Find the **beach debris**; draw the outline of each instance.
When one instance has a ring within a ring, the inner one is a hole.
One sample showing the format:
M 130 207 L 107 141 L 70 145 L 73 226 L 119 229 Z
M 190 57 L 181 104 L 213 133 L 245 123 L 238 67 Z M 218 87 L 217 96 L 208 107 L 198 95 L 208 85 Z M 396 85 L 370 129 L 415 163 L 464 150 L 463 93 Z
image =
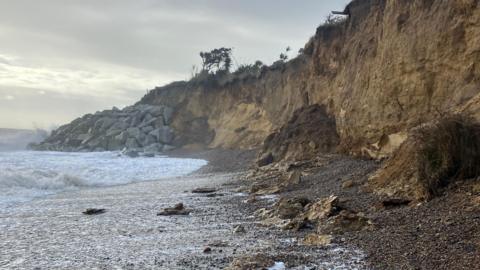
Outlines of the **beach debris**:
M 102 214 L 106 212 L 106 209 L 89 208 L 82 212 L 85 215 L 95 215 Z
M 233 232 L 235 234 L 242 234 L 246 233 L 246 229 L 241 225 L 238 225 L 234 227 Z
M 203 253 L 211 253 L 212 251 L 213 250 L 209 247 L 205 247 L 203 251 Z
M 340 212 L 341 208 L 339 205 L 339 201 L 337 196 L 332 195 L 330 196 L 322 199 L 308 206 L 308 210 L 306 213 L 306 218 L 311 221 L 318 221 L 324 219 L 337 213 Z
M 313 233 L 314 234 L 309 234 L 303 239 L 302 244 L 308 246 L 326 246 L 330 245 L 333 239 L 334 238 L 330 235 L 317 234 Z
M 303 212 L 304 208 L 310 201 L 306 198 L 301 197 L 295 198 L 282 198 L 275 206 L 275 214 L 281 218 L 284 219 L 289 219 L 294 218 Z
M 193 193 L 204 194 L 213 193 L 217 191 L 217 189 L 213 188 L 197 188 L 191 191 Z
M 179 203 L 174 206 L 175 207 L 168 208 L 164 208 L 162 212 L 157 213 L 157 216 L 165 216 L 182 215 L 189 215 L 190 213 L 190 211 L 185 209 L 183 203 Z
M 335 235 L 343 234 L 347 232 L 351 232 L 365 230 L 373 227 L 373 223 L 361 213 L 355 213 L 351 211 L 347 210 L 342 210 L 339 214 L 328 219 L 325 223 L 321 224 L 317 227 L 317 231 L 322 234 L 337 234 Z

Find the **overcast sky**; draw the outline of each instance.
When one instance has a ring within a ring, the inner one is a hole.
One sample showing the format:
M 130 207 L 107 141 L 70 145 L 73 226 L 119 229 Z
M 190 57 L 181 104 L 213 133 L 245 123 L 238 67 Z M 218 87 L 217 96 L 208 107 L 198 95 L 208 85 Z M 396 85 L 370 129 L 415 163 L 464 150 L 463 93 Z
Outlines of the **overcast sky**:
M 326 1 L 322 0 L 162 0 L 0 0 L 0 127 L 21 128 L 45 128 L 66 123 L 81 115 L 114 106 L 121 107 L 132 104 L 145 94 L 146 90 L 176 80 L 183 80 L 189 78 L 193 64 L 199 64 L 199 52 L 223 46 L 232 48 L 237 64 L 251 63 L 258 59 L 271 64 L 288 45 L 296 52 L 302 47 L 331 10 L 342 10 L 349 0 Z

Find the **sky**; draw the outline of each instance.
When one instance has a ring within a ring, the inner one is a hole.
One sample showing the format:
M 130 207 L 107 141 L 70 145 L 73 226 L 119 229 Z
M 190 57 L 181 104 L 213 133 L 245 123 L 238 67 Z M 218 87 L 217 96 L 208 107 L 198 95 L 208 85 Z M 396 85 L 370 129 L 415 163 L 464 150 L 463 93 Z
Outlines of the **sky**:
M 191 76 L 192 66 L 200 63 L 199 52 L 221 47 L 232 47 L 236 65 L 251 63 L 258 59 L 269 65 L 279 58 L 280 53 L 288 46 L 292 47 L 291 57 L 304 45 L 332 10 L 342 10 L 349 0 L 305 0 L 301 1 L 279 0 L 75 0 L 0 0 L 0 128 L 40 128 L 49 129 L 68 122 L 84 114 L 106 109 L 130 105 L 137 101 L 150 89 L 177 80 L 185 80 Z

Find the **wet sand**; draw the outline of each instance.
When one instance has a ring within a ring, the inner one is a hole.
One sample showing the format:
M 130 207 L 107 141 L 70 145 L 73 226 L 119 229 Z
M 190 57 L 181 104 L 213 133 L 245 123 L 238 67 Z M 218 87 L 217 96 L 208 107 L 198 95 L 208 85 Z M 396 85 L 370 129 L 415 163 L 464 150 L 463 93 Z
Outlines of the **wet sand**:
M 88 189 L 60 194 L 0 210 L 0 228 L 1 234 L 0 269 L 222 269 L 229 265 L 235 258 L 259 253 L 266 254 L 286 263 L 288 269 L 311 269 L 304 266 L 320 269 L 365 269 L 361 252 L 350 247 L 337 245 L 321 248 L 305 247 L 298 244 L 298 234 L 262 227 L 252 215 L 252 208 L 244 202 L 249 195 L 237 192 L 243 172 L 239 165 L 235 173 L 220 172 L 222 166 L 212 164 L 190 176 L 104 188 Z M 159 211 L 180 202 L 184 203 L 187 209 L 192 211 L 189 216 L 156 216 Z M 188 191 L 200 187 L 214 187 L 220 189 L 214 197 L 204 194 L 194 194 Z M 93 216 L 82 215 L 82 211 L 91 207 L 108 209 L 106 213 Z M 272 205 L 277 198 L 269 196 L 260 199 L 260 203 Z M 237 225 L 244 226 L 245 233 L 233 233 Z M 211 252 L 204 253 L 205 247 L 210 247 Z M 238 160 L 237 164 L 244 164 L 244 160 Z

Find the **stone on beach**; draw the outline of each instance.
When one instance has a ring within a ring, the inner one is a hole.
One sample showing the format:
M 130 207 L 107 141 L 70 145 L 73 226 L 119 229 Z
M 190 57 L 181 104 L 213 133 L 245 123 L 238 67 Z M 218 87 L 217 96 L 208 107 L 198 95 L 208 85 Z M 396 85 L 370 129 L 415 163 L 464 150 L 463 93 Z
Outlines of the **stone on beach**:
M 235 226 L 233 230 L 233 233 L 236 234 L 242 234 L 246 233 L 246 232 L 245 228 L 241 225 L 237 225 L 239 226 Z
M 95 215 L 102 214 L 106 212 L 106 209 L 89 208 L 82 212 L 85 215 Z
M 326 246 L 330 245 L 333 239 L 334 238 L 330 235 L 314 234 L 309 234 L 302 240 L 302 244 L 308 246 Z
M 185 209 L 183 203 L 179 203 L 174 206 L 175 207 L 170 208 L 166 208 L 161 212 L 157 213 L 157 216 L 165 216 L 182 215 L 189 215 L 190 213 L 190 211 Z
M 213 193 L 217 191 L 217 189 L 213 188 L 197 188 L 193 190 L 192 189 L 192 193 L 197 193 L 202 194 Z

